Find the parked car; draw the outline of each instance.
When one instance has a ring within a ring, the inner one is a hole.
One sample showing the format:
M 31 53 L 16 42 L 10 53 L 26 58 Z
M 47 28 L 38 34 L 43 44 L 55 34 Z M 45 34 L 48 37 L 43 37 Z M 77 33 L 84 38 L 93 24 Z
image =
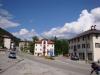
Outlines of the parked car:
M 71 56 L 71 60 L 79 60 L 79 57 L 77 56 Z
M 16 59 L 16 51 L 10 51 L 9 56 L 7 57 L 11 58 Z

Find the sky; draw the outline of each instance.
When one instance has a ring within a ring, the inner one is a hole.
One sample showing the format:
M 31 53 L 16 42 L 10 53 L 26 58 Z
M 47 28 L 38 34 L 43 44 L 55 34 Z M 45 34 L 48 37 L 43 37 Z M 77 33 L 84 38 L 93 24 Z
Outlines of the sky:
M 100 0 L 0 0 L 0 27 L 3 28 L 13 34 L 13 35 L 22 39 L 26 39 L 31 40 L 32 37 L 34 36 L 50 38 L 52 37 L 65 38 L 67 39 L 73 37 L 73 36 L 89 29 L 92 25 L 96 25 L 96 28 L 99 29 L 100 29 Z

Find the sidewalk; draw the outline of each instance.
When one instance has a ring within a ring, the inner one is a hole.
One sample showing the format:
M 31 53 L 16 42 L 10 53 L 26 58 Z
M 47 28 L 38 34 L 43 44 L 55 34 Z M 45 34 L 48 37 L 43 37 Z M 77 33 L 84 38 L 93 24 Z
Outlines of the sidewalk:
M 21 61 L 22 59 L 18 57 L 16 58 L 18 59 L 12 59 L 8 58 L 8 52 L 4 52 L 6 53 L 0 54 L 0 73 L 4 72 L 5 71 L 9 68 L 13 66 L 17 63 Z
M 57 56 L 59 57 L 55 57 L 55 61 L 56 60 L 66 63 L 75 64 L 81 66 L 90 66 L 90 64 L 85 62 L 86 61 L 81 60 L 77 60 L 77 61 L 69 59 L 69 58 L 61 56 Z

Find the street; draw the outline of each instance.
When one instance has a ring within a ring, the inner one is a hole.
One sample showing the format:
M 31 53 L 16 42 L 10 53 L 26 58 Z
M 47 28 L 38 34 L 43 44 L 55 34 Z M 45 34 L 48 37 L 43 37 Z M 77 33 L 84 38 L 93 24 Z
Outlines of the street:
M 0 75 L 89 75 L 90 73 L 90 69 L 91 69 L 89 64 L 82 63 L 77 61 L 73 61 L 66 59 L 66 60 L 63 58 L 61 58 L 65 60 L 56 59 L 54 60 L 45 59 L 42 57 L 35 57 L 35 56 L 23 53 L 19 53 L 18 56 L 19 54 L 20 59 L 24 59 L 24 60 L 16 64 L 8 69 L 2 73 Z

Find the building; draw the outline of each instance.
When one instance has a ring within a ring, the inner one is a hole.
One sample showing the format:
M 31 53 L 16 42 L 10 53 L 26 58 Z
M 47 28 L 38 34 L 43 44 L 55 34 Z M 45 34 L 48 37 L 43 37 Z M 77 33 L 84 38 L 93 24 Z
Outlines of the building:
M 50 40 L 44 39 L 36 41 L 35 42 L 34 55 L 37 56 L 54 56 L 54 42 Z
M 7 49 L 11 49 L 14 45 L 14 43 L 17 47 L 18 45 L 18 44 L 20 40 L 21 39 L 17 38 L 7 31 L 1 28 L 0 29 L 0 49 L 7 48 Z
M 9 36 L 5 35 L 3 37 L 4 43 L 4 47 L 8 49 L 12 48 L 11 47 L 11 38 Z
M 89 60 L 98 61 L 96 60 L 100 59 L 100 30 L 96 30 L 95 27 L 96 26 L 91 26 L 91 29 L 82 33 L 71 39 L 69 39 L 69 52 L 70 56 L 78 56 L 79 58 L 80 59 L 85 60 Z
M 19 46 L 19 48 L 24 48 L 29 46 L 29 41 L 20 41 Z
M 21 41 L 19 42 L 19 49 L 23 51 L 26 51 L 26 52 L 30 53 L 30 51 L 29 50 L 27 50 L 28 47 L 29 47 L 30 41 L 25 40 L 25 41 Z M 26 49 L 26 50 L 25 49 Z
M 0 46 L 1 49 L 6 48 L 10 50 L 11 49 L 13 49 L 14 45 L 14 43 L 11 37 L 10 37 L 6 35 L 2 35 L 4 36 L 0 36 L 0 43 L 1 41 Z

